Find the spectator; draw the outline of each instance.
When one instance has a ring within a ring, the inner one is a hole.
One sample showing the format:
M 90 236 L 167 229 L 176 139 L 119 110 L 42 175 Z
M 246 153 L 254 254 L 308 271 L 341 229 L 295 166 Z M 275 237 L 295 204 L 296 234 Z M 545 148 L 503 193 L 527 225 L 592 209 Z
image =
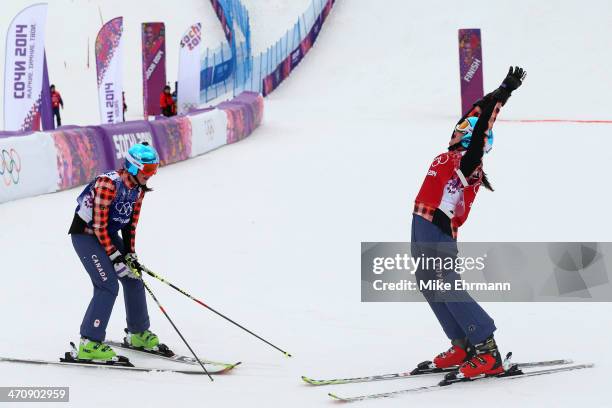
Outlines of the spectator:
M 125 92 L 122 92 L 122 105 L 123 111 L 122 109 L 123 115 L 123 122 L 125 122 L 125 114 L 127 111 L 127 105 L 125 99 Z
M 52 107 L 53 115 L 57 122 L 56 127 L 61 127 L 60 105 L 63 110 L 63 101 L 61 97 L 60 93 L 55 90 L 55 86 L 53 83 L 50 87 L 50 91 Z
M 176 104 L 171 94 L 171 90 L 170 86 L 166 85 L 160 97 L 160 105 L 161 111 L 164 116 L 169 117 L 176 115 Z

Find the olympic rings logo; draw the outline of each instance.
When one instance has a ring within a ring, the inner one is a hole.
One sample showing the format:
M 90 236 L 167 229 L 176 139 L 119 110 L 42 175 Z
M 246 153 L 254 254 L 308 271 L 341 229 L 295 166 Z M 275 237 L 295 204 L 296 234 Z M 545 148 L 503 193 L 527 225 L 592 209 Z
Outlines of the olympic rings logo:
M 445 164 L 449 159 L 449 155 L 445 153 L 442 154 L 435 158 L 431 166 L 433 169 L 433 167 L 437 167 L 439 165 Z
M 131 214 L 133 210 L 134 203 L 130 202 L 117 202 L 115 205 L 115 210 L 121 215 L 127 216 Z
M 2 176 L 6 186 L 10 186 L 11 184 L 15 184 L 15 185 L 19 183 L 21 167 L 21 159 L 18 153 L 15 149 L 11 148 L 10 150 L 2 149 L 0 156 L 0 176 Z

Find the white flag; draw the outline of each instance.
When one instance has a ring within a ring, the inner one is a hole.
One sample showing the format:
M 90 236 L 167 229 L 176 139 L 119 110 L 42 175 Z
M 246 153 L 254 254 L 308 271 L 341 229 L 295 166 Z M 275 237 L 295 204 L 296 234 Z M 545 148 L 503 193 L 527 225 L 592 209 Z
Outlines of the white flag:
M 123 22 L 122 17 L 117 17 L 105 24 L 98 33 L 96 40 L 96 56 L 97 78 L 101 123 L 106 124 L 118 123 L 122 121 L 122 114 L 123 104 L 122 93 L 123 89 L 122 80 L 122 42 Z
M 38 129 L 40 114 L 39 110 L 42 93 L 44 53 L 44 44 L 47 9 L 47 3 L 40 3 L 25 8 L 14 18 L 9 26 L 6 38 L 4 84 L 4 129 L 12 131 Z
M 201 24 L 198 23 L 191 26 L 182 37 L 180 42 L 178 80 L 178 114 L 186 114 L 189 110 L 197 107 L 199 103 L 200 89 L 200 64 L 201 42 Z

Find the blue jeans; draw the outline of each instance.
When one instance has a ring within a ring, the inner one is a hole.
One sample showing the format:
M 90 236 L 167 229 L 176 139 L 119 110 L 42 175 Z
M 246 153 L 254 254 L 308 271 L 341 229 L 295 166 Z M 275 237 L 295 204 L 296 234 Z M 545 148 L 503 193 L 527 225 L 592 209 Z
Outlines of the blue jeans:
M 113 265 L 102 246 L 94 235 L 78 234 L 72 234 L 71 237 L 74 248 L 89 276 L 93 285 L 93 296 L 85 313 L 80 329 L 81 336 L 96 341 L 104 341 L 106 334 L 106 330 L 119 289 L 119 280 L 122 284 L 125 303 L 127 327 L 130 332 L 137 333 L 148 329 L 150 325 L 143 281 L 126 277 L 118 278 L 114 270 Z M 112 238 L 113 243 L 121 253 L 124 253 L 123 242 L 116 233 Z
M 468 338 L 471 344 L 477 344 L 482 342 L 494 332 L 496 328 L 493 320 L 471 296 L 465 290 L 453 290 L 442 293 L 438 291 L 426 289 L 421 291 L 437 318 L 448 338 L 452 340 Z M 457 257 L 458 253 L 456 241 L 434 224 L 420 216 L 413 214 L 411 244 L 412 257 L 422 256 L 433 258 Z M 419 267 L 415 274 L 418 283 L 442 279 L 446 282 L 452 282 L 456 279 L 461 279 L 456 272 L 442 272 L 433 268 Z

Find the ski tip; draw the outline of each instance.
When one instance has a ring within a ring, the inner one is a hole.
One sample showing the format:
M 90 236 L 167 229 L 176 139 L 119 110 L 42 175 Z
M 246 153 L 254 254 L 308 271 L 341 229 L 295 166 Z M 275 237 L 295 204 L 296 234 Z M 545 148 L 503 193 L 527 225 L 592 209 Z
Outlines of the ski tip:
M 242 364 L 242 362 L 238 362 L 236 363 L 227 365 L 226 367 L 226 371 L 227 369 L 228 371 L 233 369 Z
M 284 352 L 284 355 L 289 358 L 293 356 L 289 353 L 287 352 L 286 352 Z
M 316 385 L 316 380 L 310 378 L 305 376 L 301 376 L 301 379 L 305 382 L 311 385 Z
M 340 402 L 346 402 L 347 400 L 334 394 L 330 392 L 328 395 L 330 397 L 334 400 Z
M 310 385 L 315 386 L 329 385 L 336 384 L 342 384 L 345 383 L 341 380 L 319 380 L 313 379 L 305 376 L 301 376 L 302 380 Z

